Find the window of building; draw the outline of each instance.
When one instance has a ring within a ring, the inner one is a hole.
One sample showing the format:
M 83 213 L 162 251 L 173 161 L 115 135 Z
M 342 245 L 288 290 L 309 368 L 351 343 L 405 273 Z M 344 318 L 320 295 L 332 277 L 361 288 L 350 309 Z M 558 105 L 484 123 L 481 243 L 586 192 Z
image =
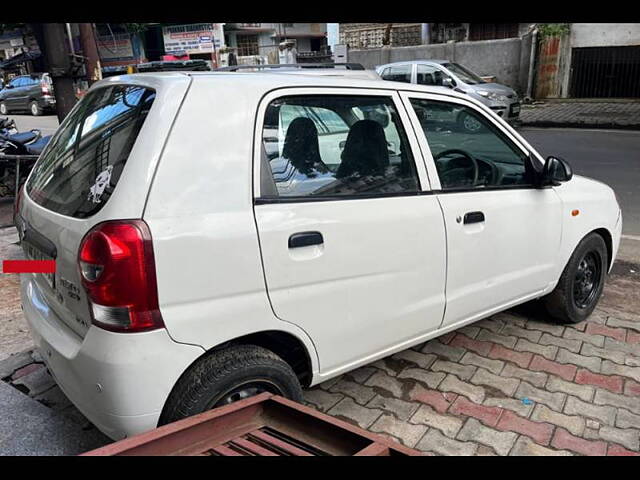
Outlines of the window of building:
M 236 40 L 238 51 L 238 56 L 244 56 L 259 55 L 259 50 L 258 35 L 237 35 Z
M 512 38 L 518 37 L 519 25 L 518 23 L 469 23 L 469 40 L 473 41 Z

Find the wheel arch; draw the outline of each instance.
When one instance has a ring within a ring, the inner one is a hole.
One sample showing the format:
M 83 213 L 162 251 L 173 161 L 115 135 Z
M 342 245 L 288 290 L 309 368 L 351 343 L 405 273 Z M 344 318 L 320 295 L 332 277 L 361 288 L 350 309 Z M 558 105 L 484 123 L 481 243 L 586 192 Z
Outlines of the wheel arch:
M 605 243 L 607 252 L 607 272 L 611 270 L 612 265 L 613 255 L 613 237 L 611 233 L 607 228 L 602 227 L 593 230 L 583 237 L 584 238 L 589 235 L 593 233 L 600 235 L 603 239 Z
M 174 383 L 164 402 L 163 411 L 181 380 L 193 369 L 196 364 L 206 357 L 221 349 L 234 345 L 256 345 L 271 351 L 282 358 L 294 371 L 302 387 L 310 386 L 313 376 L 313 364 L 311 354 L 302 340 L 289 332 L 274 329 L 250 333 L 223 342 L 210 348 L 191 362 L 184 370 Z

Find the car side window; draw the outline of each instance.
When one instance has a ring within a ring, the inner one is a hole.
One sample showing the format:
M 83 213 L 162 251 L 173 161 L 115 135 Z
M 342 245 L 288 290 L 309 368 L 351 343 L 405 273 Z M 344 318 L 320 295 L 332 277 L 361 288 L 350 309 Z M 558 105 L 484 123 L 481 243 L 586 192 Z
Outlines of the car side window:
M 411 83 L 411 76 L 412 64 L 407 65 L 393 66 L 385 69 L 381 76 L 384 80 Z
M 413 157 L 401 121 L 391 98 L 370 96 L 311 95 L 307 96 L 292 96 L 276 99 L 270 103 L 266 110 L 263 129 L 263 161 L 269 164 L 262 171 L 271 173 L 276 191 L 262 197 L 329 197 L 354 195 L 399 194 L 418 191 L 420 187 Z
M 437 68 L 432 66 L 421 64 L 417 64 L 417 84 L 427 85 L 442 86 L 442 80 L 444 76 L 443 72 Z
M 423 129 L 433 157 L 440 181 L 443 190 L 495 187 L 533 186 L 535 173 L 527 154 L 523 152 L 496 127 L 491 121 L 475 110 L 460 104 L 420 99 L 411 99 L 411 103 Z
M 11 85 L 15 88 L 17 88 L 23 86 L 23 77 L 16 77 L 11 81 Z

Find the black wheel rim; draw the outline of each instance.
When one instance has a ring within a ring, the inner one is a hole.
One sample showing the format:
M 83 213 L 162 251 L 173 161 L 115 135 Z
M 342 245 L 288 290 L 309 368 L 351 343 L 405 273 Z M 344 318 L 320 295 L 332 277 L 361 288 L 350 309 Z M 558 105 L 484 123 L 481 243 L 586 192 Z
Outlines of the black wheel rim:
M 266 380 L 250 380 L 232 388 L 214 398 L 207 407 L 207 410 L 225 405 L 266 392 L 282 395 L 281 389 L 273 382 Z
M 580 261 L 578 265 L 574 279 L 573 289 L 575 306 L 582 309 L 589 307 L 593 303 L 599 288 L 602 276 L 601 259 L 599 255 L 594 250 L 586 253 Z

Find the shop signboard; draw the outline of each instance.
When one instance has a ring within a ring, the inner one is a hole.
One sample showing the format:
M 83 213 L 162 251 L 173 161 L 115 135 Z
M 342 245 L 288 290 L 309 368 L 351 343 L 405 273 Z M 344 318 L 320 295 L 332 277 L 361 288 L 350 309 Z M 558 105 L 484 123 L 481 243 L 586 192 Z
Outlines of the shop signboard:
M 168 54 L 175 54 L 182 53 L 191 54 L 212 53 L 220 49 L 224 44 L 223 23 L 200 23 L 198 24 L 175 25 L 163 27 L 163 36 L 165 52 Z

